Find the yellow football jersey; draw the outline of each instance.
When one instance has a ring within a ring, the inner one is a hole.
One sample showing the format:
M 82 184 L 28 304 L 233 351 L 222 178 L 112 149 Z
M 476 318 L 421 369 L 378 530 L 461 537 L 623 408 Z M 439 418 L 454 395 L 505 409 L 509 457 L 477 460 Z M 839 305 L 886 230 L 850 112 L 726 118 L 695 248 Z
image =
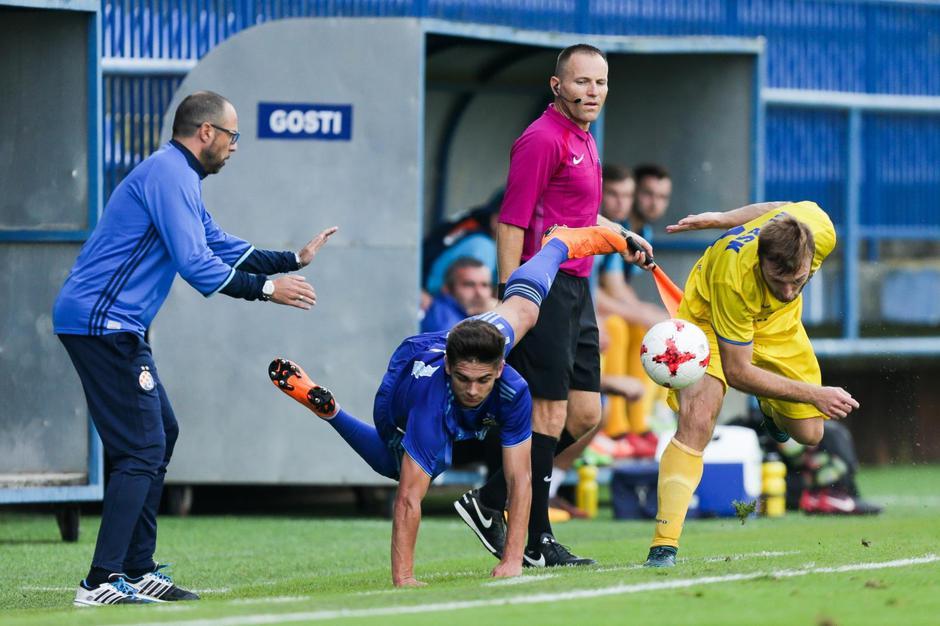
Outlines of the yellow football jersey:
M 709 247 L 693 269 L 686 284 L 683 305 L 695 322 L 710 325 L 718 337 L 727 342 L 743 345 L 749 344 L 758 336 L 762 341 L 773 340 L 773 336 L 799 322 L 802 305 L 802 295 L 792 302 L 786 303 L 777 300 L 769 290 L 761 274 L 757 252 L 758 246 L 758 235 L 762 226 L 779 215 L 786 213 L 808 226 L 813 234 L 815 242 L 815 252 L 810 271 L 814 274 L 836 245 L 835 230 L 827 214 L 815 203 L 806 201 L 784 205 L 749 222 L 726 232 Z

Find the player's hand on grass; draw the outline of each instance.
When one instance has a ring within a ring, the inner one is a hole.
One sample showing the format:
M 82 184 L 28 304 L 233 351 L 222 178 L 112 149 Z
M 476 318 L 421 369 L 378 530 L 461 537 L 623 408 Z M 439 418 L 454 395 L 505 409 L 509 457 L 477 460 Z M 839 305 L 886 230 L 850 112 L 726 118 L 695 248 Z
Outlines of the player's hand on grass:
M 652 246 L 647 240 L 635 233 L 626 229 L 622 229 L 621 233 L 628 241 L 628 245 L 632 241 L 634 245 L 629 245 L 627 251 L 621 253 L 622 258 L 627 262 L 635 264 L 644 269 L 651 269 L 646 259 L 653 259 L 653 250 Z
M 307 310 L 311 309 L 316 303 L 316 295 L 313 288 L 306 280 L 303 276 L 291 274 L 273 280 L 275 290 L 269 301 L 284 305 L 288 305 Z
M 399 588 L 404 587 L 422 587 L 427 586 L 427 583 L 418 580 L 412 576 L 399 580 L 393 581 L 394 586 Z
M 319 233 L 298 252 L 298 257 L 302 268 L 309 265 L 319 250 L 339 228 L 335 226 L 325 229 Z
M 703 213 L 689 215 L 681 219 L 675 224 L 666 226 L 666 232 L 670 234 L 695 230 L 725 228 L 724 213 L 720 212 L 705 212 Z
M 825 415 L 831 418 L 838 419 L 844 418 L 853 410 L 859 408 L 859 403 L 846 391 L 839 387 L 820 387 L 813 404 L 817 408 Z
M 521 575 L 522 569 L 522 564 L 521 559 L 509 561 L 502 561 L 494 567 L 490 575 L 495 578 L 512 577 Z

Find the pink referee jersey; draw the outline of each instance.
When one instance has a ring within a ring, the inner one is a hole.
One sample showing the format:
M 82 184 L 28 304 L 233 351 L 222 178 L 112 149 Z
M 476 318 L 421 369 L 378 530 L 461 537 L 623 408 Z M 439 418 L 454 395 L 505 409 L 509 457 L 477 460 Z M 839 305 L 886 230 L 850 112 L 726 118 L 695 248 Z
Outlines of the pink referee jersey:
M 499 216 L 499 222 L 526 229 L 521 262 L 528 260 L 540 249 L 542 236 L 545 230 L 555 224 L 578 227 L 595 225 L 602 196 L 601 166 L 593 136 L 559 113 L 551 103 L 542 115 L 529 126 L 512 146 L 506 189 Z M 586 277 L 590 275 L 593 258 L 567 260 L 560 269 L 573 276 Z

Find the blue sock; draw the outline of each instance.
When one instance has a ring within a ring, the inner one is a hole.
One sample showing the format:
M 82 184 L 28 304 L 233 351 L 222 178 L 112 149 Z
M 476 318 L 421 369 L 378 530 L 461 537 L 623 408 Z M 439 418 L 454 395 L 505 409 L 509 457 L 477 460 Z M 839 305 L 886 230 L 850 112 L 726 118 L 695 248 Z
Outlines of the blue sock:
M 561 264 L 568 259 L 568 248 L 563 242 L 557 239 L 551 239 L 539 252 L 514 271 L 509 277 L 504 296 L 504 301 L 512 296 L 522 297 L 540 306 L 550 289 L 553 281 Z
M 362 422 L 353 416 L 340 409 L 335 416 L 327 421 L 355 451 L 362 458 L 378 473 L 386 477 L 394 479 L 398 479 L 398 468 L 393 452 L 379 436 L 374 426 Z

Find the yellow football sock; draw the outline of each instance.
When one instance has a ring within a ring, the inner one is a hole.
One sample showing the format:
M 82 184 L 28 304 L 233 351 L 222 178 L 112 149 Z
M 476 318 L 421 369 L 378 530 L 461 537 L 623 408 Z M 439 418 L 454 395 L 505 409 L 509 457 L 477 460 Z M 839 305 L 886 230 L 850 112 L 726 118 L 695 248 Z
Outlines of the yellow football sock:
M 609 344 L 602 360 L 601 369 L 602 375 L 611 375 L 622 376 L 627 374 L 627 365 L 629 345 L 628 336 L 628 324 L 622 317 L 611 315 L 604 320 L 604 325 L 608 336 Z M 626 400 L 622 397 L 613 395 L 607 395 L 607 408 L 604 432 L 610 437 L 619 437 L 628 431 L 628 417 Z M 636 351 L 640 352 L 637 344 Z
M 660 462 L 658 480 L 658 509 L 656 519 L 656 526 L 652 546 L 667 546 L 678 547 L 678 542 L 692 496 L 701 479 L 703 471 L 703 452 L 694 450 L 673 438 L 664 451 Z

